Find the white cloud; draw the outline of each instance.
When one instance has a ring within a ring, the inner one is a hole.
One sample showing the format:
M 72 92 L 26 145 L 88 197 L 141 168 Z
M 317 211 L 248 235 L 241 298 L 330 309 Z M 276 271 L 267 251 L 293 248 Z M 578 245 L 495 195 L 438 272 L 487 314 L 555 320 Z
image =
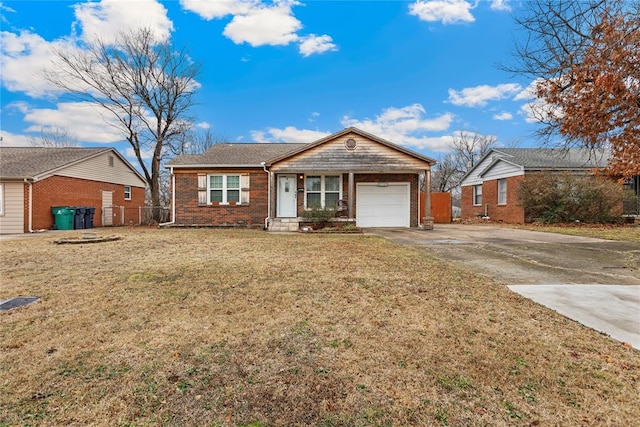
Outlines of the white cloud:
M 287 45 L 298 40 L 297 31 L 302 28 L 302 23 L 292 15 L 289 6 L 265 7 L 252 9 L 247 15 L 235 15 L 231 22 L 225 28 L 223 34 L 229 38 L 237 44 L 245 42 L 254 47 L 265 45 Z
M 518 84 L 501 84 L 496 86 L 482 85 L 457 91 L 453 89 L 449 89 L 449 102 L 458 106 L 466 106 L 470 107 L 486 105 L 488 100 L 497 100 L 506 98 L 522 90 L 522 87 Z
M 329 51 L 333 51 L 337 50 L 337 46 L 331 41 L 333 41 L 331 37 L 327 35 L 318 36 L 314 34 L 309 35 L 311 36 L 302 37 L 301 42 L 299 48 L 300 53 L 305 57 L 307 57 L 315 53 L 323 53 Z
M 55 132 L 61 129 L 65 131 L 71 138 L 82 142 L 109 143 L 121 142 L 123 138 L 122 133 L 117 130 L 111 118 L 103 116 L 104 109 L 89 103 L 81 102 L 57 103 L 56 109 L 36 108 L 30 108 L 23 103 L 20 107 L 24 114 L 24 121 L 31 124 L 25 131 L 32 132 Z
M 513 99 L 516 101 L 523 100 L 527 100 L 531 99 L 536 98 L 536 91 L 537 85 L 539 81 L 537 78 L 536 80 L 532 81 L 527 87 L 518 93 L 516 95 Z
M 153 148 L 150 148 L 146 149 L 142 149 L 140 154 L 141 154 L 142 159 L 148 160 L 153 158 Z M 125 154 L 128 158 L 137 160 L 137 156 L 133 148 L 128 146 L 125 150 Z M 133 166 L 139 166 L 138 162 Z
M 14 134 L 1 130 L 0 131 L 0 147 L 22 147 L 31 145 L 30 137 L 25 135 L 20 135 Z
M 138 0 L 134 1 L 124 0 L 102 0 L 98 2 L 88 2 L 75 4 L 74 9 L 77 23 L 82 29 L 82 36 L 85 41 L 94 41 L 99 38 L 103 41 L 109 43 L 115 41 L 119 33 L 130 31 L 142 26 L 149 27 L 153 32 L 157 40 L 162 41 L 169 39 L 174 24 L 168 18 L 166 8 L 159 2 L 155 0 Z
M 472 23 L 476 20 L 469 10 L 475 8 L 472 4 L 463 0 L 418 0 L 409 6 L 410 14 L 416 16 L 421 20 L 428 22 L 441 22 L 444 24 Z
M 41 97 L 59 92 L 60 91 L 43 77 L 43 71 L 57 61 L 55 51 L 77 49 L 79 40 L 75 34 L 48 42 L 39 35 L 29 31 L 15 33 L 3 31 L 0 35 L 2 39 L 0 50 L 0 61 L 2 65 L 2 85 L 9 90 L 15 92 L 23 92 L 32 97 Z M 159 39 L 167 39 L 173 27 L 167 16 L 167 12 L 163 5 L 154 0 L 138 0 L 134 2 L 121 0 L 104 0 L 100 2 L 81 3 L 74 6 L 76 19 L 74 26 L 82 28 L 82 38 L 86 41 L 94 40 L 98 36 L 108 42 L 114 40 L 118 31 L 127 31 L 138 27 L 142 24 L 150 27 Z
M 490 8 L 494 10 L 501 11 L 511 11 L 511 9 L 510 0 L 491 0 L 491 3 Z
M 233 16 L 231 20 L 225 27 L 223 34 L 237 44 L 246 43 L 254 47 L 267 45 L 282 46 L 294 43 L 299 43 L 299 51 L 304 57 L 338 49 L 329 35 L 302 35 L 298 34 L 304 25 L 293 15 L 292 7 L 300 4 L 294 0 L 276 0 L 271 3 L 264 3 L 259 0 L 233 0 L 219 1 L 181 0 L 180 4 L 184 9 L 195 13 L 207 20 L 224 18 L 228 16 Z
M 273 128 L 268 128 L 263 131 L 251 131 L 252 139 L 256 142 L 277 142 L 300 143 L 309 143 L 329 135 L 329 132 L 314 131 L 316 130 L 298 129 L 293 126 L 288 126 L 283 129 Z
M 495 120 L 503 121 L 507 120 L 511 120 L 513 117 L 514 116 L 510 113 L 505 111 L 498 114 L 495 114 L 491 117 Z
M 353 126 L 400 145 L 440 151 L 448 149 L 452 140 L 452 136 L 431 136 L 427 133 L 447 131 L 453 120 L 453 115 L 448 112 L 434 118 L 425 118 L 425 110 L 421 104 L 414 104 L 400 108 L 391 107 L 385 110 L 373 119 L 367 119 L 361 120 L 346 116 L 341 121 L 342 125 L 346 127 Z
M 180 0 L 181 6 L 185 9 L 195 13 L 207 20 L 223 18 L 228 15 L 247 14 L 253 9 L 257 7 L 261 3 L 256 0 L 237 0 L 215 1 L 189 0 Z
M 32 97 L 39 97 L 56 91 L 55 87 L 43 77 L 43 70 L 55 60 L 54 49 L 65 48 L 69 45 L 64 39 L 54 42 L 48 42 L 39 35 L 26 31 L 18 34 L 7 32 L 1 32 L 0 57 L 0 63 L 2 63 L 2 70 L 1 77 L 3 86 L 11 92 L 23 92 Z

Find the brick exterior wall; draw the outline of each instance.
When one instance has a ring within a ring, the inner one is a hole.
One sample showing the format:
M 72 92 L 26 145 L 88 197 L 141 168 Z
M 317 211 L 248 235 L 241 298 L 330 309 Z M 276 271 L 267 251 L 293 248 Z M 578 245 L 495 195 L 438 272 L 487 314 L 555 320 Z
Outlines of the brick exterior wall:
M 507 177 L 507 203 L 504 205 L 498 205 L 498 180 L 492 180 L 484 181 L 482 185 L 482 206 L 473 206 L 473 186 L 463 186 L 461 196 L 461 219 L 466 220 L 477 218 L 477 214 L 484 214 L 486 205 L 488 215 L 491 221 L 495 221 L 509 223 L 524 223 L 525 219 L 524 210 L 519 204 L 517 198 L 517 189 L 524 176 Z
M 264 221 L 268 214 L 268 175 L 261 169 L 233 170 L 188 170 L 174 169 L 176 190 L 176 213 L 175 223 L 180 225 L 213 226 L 229 226 L 264 227 Z M 250 188 L 249 205 L 238 205 L 234 206 L 222 205 L 198 205 L 198 173 L 235 174 L 250 174 Z M 360 182 L 411 182 L 411 214 L 410 223 L 411 227 L 418 227 L 418 176 L 414 174 L 390 174 L 386 175 L 370 174 L 354 174 L 355 185 Z M 300 217 L 304 209 L 304 193 L 299 192 L 297 200 L 297 213 Z M 343 198 L 348 198 L 348 174 L 343 174 Z M 304 178 L 300 178 L 303 174 L 297 173 L 297 188 L 304 188 Z M 354 203 L 354 214 L 357 214 L 357 203 Z M 272 202 L 276 202 L 277 196 L 273 193 Z
M 96 208 L 93 223 L 94 227 L 102 226 L 101 212 L 102 208 L 102 191 L 113 191 L 113 206 L 124 206 L 125 224 L 138 222 L 138 207 L 145 205 L 145 188 L 131 186 L 131 200 L 124 200 L 124 185 L 59 176 L 54 176 L 33 183 L 32 189 L 33 209 L 32 216 L 33 220 L 32 229 L 34 230 L 51 228 L 55 221 L 51 208 L 55 206 L 87 206 Z M 28 232 L 28 185 L 25 185 L 25 232 Z
M 267 216 L 268 206 L 268 175 L 261 169 L 230 170 L 182 170 L 174 170 L 176 191 L 176 206 L 175 223 L 180 225 L 219 226 L 244 226 L 254 228 L 264 227 L 264 221 Z M 198 173 L 235 174 L 249 174 L 249 204 L 232 206 L 226 205 L 199 205 L 198 200 Z

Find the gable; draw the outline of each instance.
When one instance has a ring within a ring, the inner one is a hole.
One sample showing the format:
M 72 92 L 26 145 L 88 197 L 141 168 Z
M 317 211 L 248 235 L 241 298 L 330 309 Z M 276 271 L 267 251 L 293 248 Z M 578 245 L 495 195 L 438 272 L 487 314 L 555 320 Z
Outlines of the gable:
M 61 168 L 55 171 L 55 175 L 111 183 L 115 184 L 128 185 L 136 187 L 145 187 L 146 183 L 113 151 L 109 150 L 92 157 Z
M 428 170 L 435 161 L 424 157 L 403 148 L 358 131 L 352 130 L 338 133 L 331 137 L 324 139 L 286 157 L 273 160 L 270 169 L 277 172 L 298 171 L 337 171 L 370 172 L 394 172 L 424 170 Z M 355 140 L 355 148 L 348 147 L 347 141 Z

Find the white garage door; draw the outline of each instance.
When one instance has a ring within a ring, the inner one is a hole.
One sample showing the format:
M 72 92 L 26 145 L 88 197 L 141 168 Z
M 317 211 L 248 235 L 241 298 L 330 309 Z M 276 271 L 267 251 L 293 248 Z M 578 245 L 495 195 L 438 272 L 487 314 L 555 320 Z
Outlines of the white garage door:
M 360 227 L 410 227 L 410 183 L 389 183 L 385 186 L 381 186 L 376 183 L 359 183 L 357 186 L 357 203 L 356 224 Z

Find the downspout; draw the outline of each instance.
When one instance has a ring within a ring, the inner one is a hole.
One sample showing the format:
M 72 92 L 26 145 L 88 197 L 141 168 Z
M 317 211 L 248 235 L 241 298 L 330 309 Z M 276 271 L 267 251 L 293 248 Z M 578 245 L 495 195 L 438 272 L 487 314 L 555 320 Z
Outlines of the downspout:
M 24 180 L 28 185 L 28 196 L 29 200 L 28 201 L 29 205 L 28 212 L 28 232 L 33 234 L 34 230 L 32 229 L 33 223 L 33 207 L 32 205 L 33 201 L 32 190 L 32 186 L 33 184 L 26 179 Z
M 175 180 L 175 176 L 173 171 L 173 167 L 170 167 L 171 183 L 171 221 L 163 223 L 158 224 L 159 227 L 174 224 L 176 219 L 176 211 Z
M 271 218 L 271 175 L 269 171 L 266 166 L 266 162 L 262 162 L 260 163 L 263 168 L 263 169 L 268 176 L 268 214 L 264 221 L 264 229 L 267 230 L 268 228 L 268 223 Z

